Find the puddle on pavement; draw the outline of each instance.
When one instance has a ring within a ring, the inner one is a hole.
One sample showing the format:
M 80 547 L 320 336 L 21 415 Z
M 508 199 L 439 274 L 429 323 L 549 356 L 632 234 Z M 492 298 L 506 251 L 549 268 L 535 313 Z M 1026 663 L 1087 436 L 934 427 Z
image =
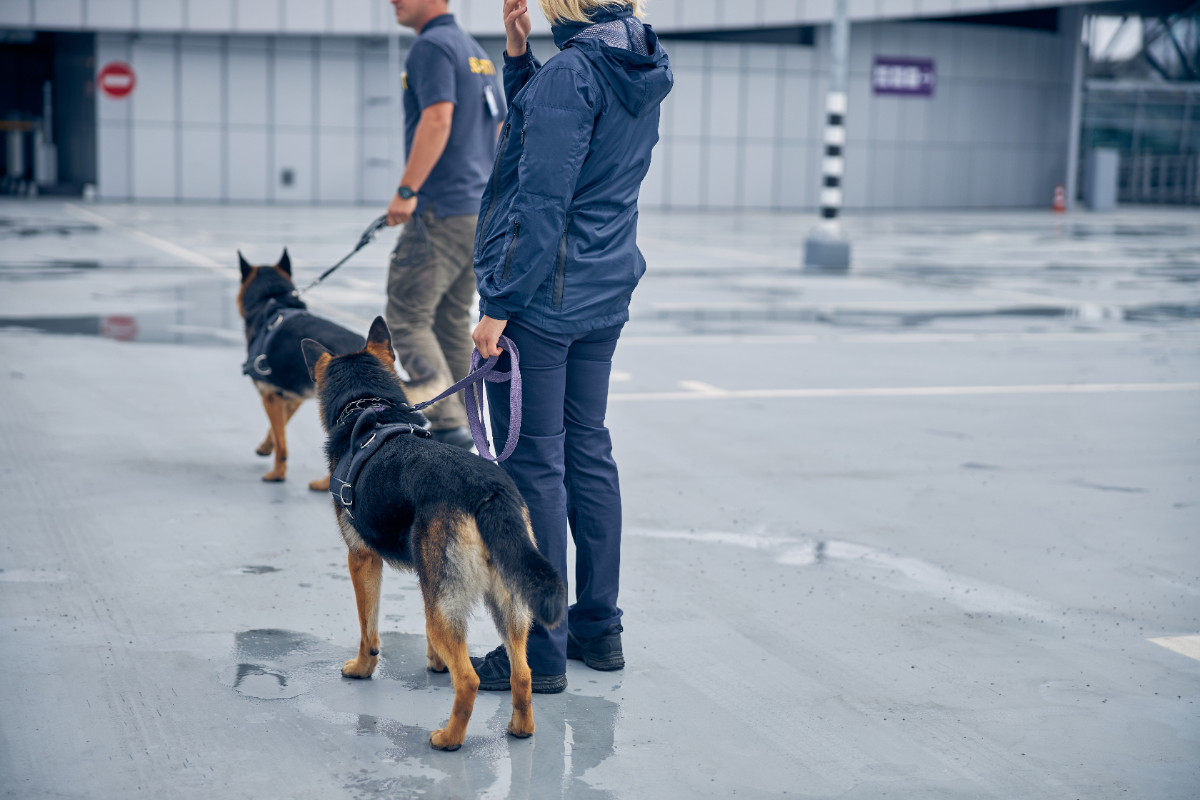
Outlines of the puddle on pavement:
M 61 276 L 48 281 L 44 275 L 32 280 L 27 275 L 19 278 L 6 271 L 0 271 L 0 283 L 21 283 L 21 291 L 49 306 L 60 306 L 68 310 L 63 313 L 22 314 L 0 311 L 0 329 L 19 329 L 53 334 L 95 336 L 128 342 L 164 343 L 187 345 L 218 345 L 244 347 L 245 341 L 241 320 L 236 307 L 237 283 L 215 277 L 196 278 L 181 283 L 157 271 L 124 270 L 114 274 L 80 268 L 74 272 L 78 276 L 66 283 Z M 111 313 L 69 313 L 81 306 L 111 309 Z
M 516 740 L 505 733 L 511 709 L 509 693 L 480 693 L 463 748 L 450 754 L 433 750 L 428 743 L 432 728 L 376 713 L 343 713 L 320 707 L 320 689 L 340 685 L 359 696 L 349 703 L 382 705 L 381 690 L 394 709 L 405 709 L 420 701 L 437 703 L 439 719 L 444 722 L 452 706 L 453 690 L 449 675 L 430 673 L 425 666 L 425 636 L 395 632 L 381 633 L 383 657 L 373 680 L 353 681 L 340 677 L 340 666 L 354 652 L 353 641 L 341 647 L 306 633 L 277 629 L 239 631 L 234 637 L 233 660 L 218 670 L 218 681 L 249 700 L 283 702 L 367 741 L 377 740 L 380 748 L 373 753 L 374 766 L 343 775 L 346 788 L 359 798 L 420 795 L 425 798 L 514 797 L 569 796 L 575 798 L 611 799 L 611 793 L 592 788 L 583 777 L 615 753 L 615 737 L 621 706 L 607 699 L 569 691 L 556 695 L 534 695 L 534 712 L 538 730 L 531 739 Z
M 825 309 L 814 307 L 792 307 L 763 303 L 759 305 L 741 308 L 700 307 L 694 308 L 642 309 L 635 314 L 638 321 L 648 320 L 696 325 L 755 323 L 812 323 L 855 328 L 915 328 L 948 321 L 970 321 L 987 319 L 1076 320 L 1093 322 L 1098 319 L 1142 323 L 1159 323 L 1200 318 L 1200 303 L 1158 303 L 1123 307 L 1115 305 L 1081 303 L 1077 306 L 1054 306 L 1038 305 L 956 310 L 948 309 L 925 312 L 904 312 L 848 308 L 842 309 Z
M 63 237 L 80 234 L 95 234 L 101 229 L 93 224 L 81 222 L 54 220 L 20 219 L 0 217 L 0 239 L 11 238 L 26 238 L 40 236 L 54 236 Z
M 241 694 L 250 697 L 267 700 L 287 699 L 299 696 L 308 690 L 307 684 L 297 681 L 290 681 L 285 674 L 256 664 L 241 663 L 222 670 L 221 677 L 222 682 L 229 685 Z

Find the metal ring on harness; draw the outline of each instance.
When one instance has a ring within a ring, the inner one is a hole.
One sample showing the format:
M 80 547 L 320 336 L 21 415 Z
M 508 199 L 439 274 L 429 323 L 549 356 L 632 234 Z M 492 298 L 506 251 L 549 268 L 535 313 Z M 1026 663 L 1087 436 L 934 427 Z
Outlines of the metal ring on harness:
M 264 376 L 272 374 L 272 370 L 268 365 L 265 369 L 261 366 L 261 362 L 265 362 L 266 358 L 266 354 L 260 354 L 255 359 L 253 363 L 253 367 L 259 374 Z
M 344 493 L 345 489 L 350 488 L 353 492 L 353 487 L 351 484 L 343 483 L 338 492 L 338 498 L 343 506 L 348 507 L 353 505 L 353 497 L 349 500 L 345 500 Z

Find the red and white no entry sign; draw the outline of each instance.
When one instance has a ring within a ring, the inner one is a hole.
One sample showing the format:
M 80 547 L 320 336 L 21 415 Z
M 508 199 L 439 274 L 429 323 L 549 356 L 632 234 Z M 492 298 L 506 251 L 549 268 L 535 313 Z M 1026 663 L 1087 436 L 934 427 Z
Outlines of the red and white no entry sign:
M 114 99 L 121 99 L 127 97 L 133 90 L 136 84 L 136 77 L 132 68 L 124 62 L 114 61 L 107 64 L 100 70 L 97 80 L 98 85 L 105 94 Z

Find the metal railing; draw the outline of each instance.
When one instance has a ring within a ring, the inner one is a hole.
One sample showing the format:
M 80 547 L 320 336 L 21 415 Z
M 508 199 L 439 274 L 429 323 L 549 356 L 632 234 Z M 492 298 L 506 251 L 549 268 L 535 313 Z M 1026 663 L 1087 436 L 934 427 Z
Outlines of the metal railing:
M 1143 154 L 1121 153 L 1118 174 L 1118 202 L 1125 203 L 1200 205 L 1200 154 L 1182 155 Z

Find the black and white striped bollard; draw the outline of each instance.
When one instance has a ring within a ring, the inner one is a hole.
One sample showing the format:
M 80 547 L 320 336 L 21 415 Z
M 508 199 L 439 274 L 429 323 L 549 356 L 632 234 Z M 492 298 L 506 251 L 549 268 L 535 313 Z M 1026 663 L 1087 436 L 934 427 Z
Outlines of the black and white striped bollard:
M 845 119 L 847 110 L 847 81 L 849 26 L 846 11 L 847 0 L 835 0 L 831 36 L 829 89 L 826 101 L 826 116 L 823 140 L 822 183 L 820 194 L 820 206 L 821 222 L 805 240 L 805 268 L 820 271 L 846 271 L 850 264 L 850 245 L 844 234 L 839 219 L 843 201 L 843 185 L 846 137 Z

